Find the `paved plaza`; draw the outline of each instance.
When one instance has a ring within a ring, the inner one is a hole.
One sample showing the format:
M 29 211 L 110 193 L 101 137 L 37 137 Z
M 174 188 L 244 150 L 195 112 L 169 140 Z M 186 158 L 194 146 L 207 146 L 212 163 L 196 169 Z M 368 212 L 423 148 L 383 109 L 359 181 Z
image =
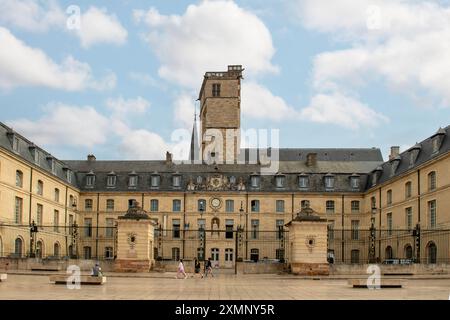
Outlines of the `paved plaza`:
M 449 299 L 450 289 L 450 279 L 405 279 L 406 284 L 403 288 L 372 290 L 351 288 L 347 283 L 347 279 L 323 279 L 319 280 L 300 278 L 294 276 L 268 275 L 235 275 L 221 274 L 215 278 L 201 279 L 175 279 L 174 274 L 166 273 L 153 275 L 135 274 L 137 275 L 123 274 L 109 275 L 106 284 L 99 286 L 82 285 L 80 290 L 70 290 L 64 285 L 57 285 L 50 283 L 48 275 L 8 274 L 8 281 L 0 283 L 0 299 L 68 299 L 72 300 L 87 299 L 115 299 L 186 300 L 195 299 L 206 300 L 210 299 L 215 300 L 247 299 L 252 300 L 289 300 L 364 299 Z

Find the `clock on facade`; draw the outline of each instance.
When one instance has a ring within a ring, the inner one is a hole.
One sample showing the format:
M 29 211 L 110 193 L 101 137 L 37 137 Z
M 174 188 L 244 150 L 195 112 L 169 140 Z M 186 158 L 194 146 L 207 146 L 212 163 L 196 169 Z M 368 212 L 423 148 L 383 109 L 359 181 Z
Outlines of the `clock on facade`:
M 222 201 L 220 198 L 216 197 L 212 197 L 210 200 L 210 206 L 215 210 L 219 209 L 221 207 Z

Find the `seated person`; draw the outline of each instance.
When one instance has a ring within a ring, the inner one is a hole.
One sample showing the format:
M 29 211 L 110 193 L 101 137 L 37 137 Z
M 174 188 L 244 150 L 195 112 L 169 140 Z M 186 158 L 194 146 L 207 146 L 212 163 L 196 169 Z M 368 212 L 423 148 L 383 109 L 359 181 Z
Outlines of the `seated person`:
M 101 269 L 98 263 L 96 263 L 92 271 L 92 276 L 98 277 L 102 277 L 103 275 L 101 271 Z

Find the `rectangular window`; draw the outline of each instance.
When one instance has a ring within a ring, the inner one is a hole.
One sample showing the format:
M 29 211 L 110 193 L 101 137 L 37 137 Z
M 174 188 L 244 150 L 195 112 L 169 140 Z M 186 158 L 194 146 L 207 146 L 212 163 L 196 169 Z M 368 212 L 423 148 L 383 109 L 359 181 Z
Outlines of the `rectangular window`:
M 392 213 L 387 213 L 387 233 L 390 237 L 392 234 Z
M 276 220 L 277 239 L 282 239 L 284 236 L 284 220 L 278 219 L 280 220 Z
M 92 199 L 86 199 L 85 202 L 85 211 L 92 211 L 93 205 Z
M 251 238 L 254 239 L 258 239 L 259 227 L 259 220 L 253 219 L 251 221 Z
M 85 218 L 84 221 L 84 236 L 87 237 L 91 237 L 92 235 L 92 218 Z
M 199 219 L 197 220 L 198 228 L 198 236 L 199 240 L 203 235 L 204 237 L 204 232 L 206 224 L 206 220 L 204 219 Z
M 159 186 L 160 180 L 160 176 L 158 175 L 152 175 L 151 178 L 151 187 L 154 188 L 158 188 Z
M 283 213 L 285 210 L 285 204 L 284 200 L 276 200 L 276 212 L 281 213 Z
M 212 96 L 215 97 L 219 97 L 220 95 L 221 84 L 217 83 L 213 83 L 215 84 L 212 84 Z
M 87 246 L 86 245 L 83 249 L 84 255 L 84 259 L 88 259 L 87 260 L 91 259 L 91 247 Z
M 59 212 L 58 210 L 54 210 L 54 232 L 59 232 Z
M 181 200 L 176 199 L 174 200 L 173 201 L 173 210 L 171 211 L 176 212 L 177 212 L 181 211 Z
M 132 175 L 130 176 L 129 177 L 129 187 L 131 188 L 135 188 L 137 185 L 138 180 L 138 176 Z
M 359 259 L 360 251 L 355 249 L 356 250 L 351 250 L 351 263 L 353 264 L 357 264 L 359 263 Z
M 59 202 L 60 193 L 59 189 L 55 188 L 54 195 L 54 200 L 55 202 Z
M 72 214 L 69 214 L 69 234 L 72 235 L 73 235 L 73 231 L 74 217 Z
M 434 171 L 430 173 L 429 172 L 428 179 L 428 183 L 429 191 L 432 191 L 436 189 L 436 172 Z
M 309 182 L 309 180 L 307 176 L 300 176 L 299 179 L 299 187 L 302 188 L 308 188 Z
M 113 175 L 109 175 L 107 178 L 107 187 L 115 187 L 117 178 L 117 176 Z
M 67 170 L 66 173 L 66 179 L 68 182 L 69 183 L 73 182 L 72 181 L 72 172 L 69 170 Z
M 151 199 L 150 204 L 150 211 L 155 212 L 157 212 L 159 209 L 159 201 L 156 199 Z
M 353 200 L 355 201 L 351 201 L 351 212 L 354 213 L 359 213 L 360 211 L 360 201 L 359 201 Z
M 39 204 L 37 204 L 37 218 L 36 220 L 37 226 L 42 227 L 43 223 L 43 205 Z
M 335 211 L 335 202 L 331 200 L 327 200 L 329 201 L 326 201 L 326 213 L 329 214 L 333 214 Z
M 405 185 L 405 198 L 410 198 L 412 194 L 412 186 L 411 182 L 407 182 Z
M 259 188 L 260 177 L 258 176 L 252 176 L 251 179 L 251 187 L 255 188 Z
M 41 196 L 43 195 L 43 182 L 40 180 L 38 180 L 37 187 L 37 194 Z
M 18 152 L 19 152 L 19 138 L 15 137 L 13 139 L 13 151 Z
M 251 203 L 251 211 L 254 212 L 259 212 L 260 208 L 259 204 L 259 200 L 252 200 Z
M 106 204 L 106 210 L 109 211 L 114 211 L 114 200 L 112 199 L 107 199 Z
M 176 175 L 174 176 L 173 177 L 173 187 L 178 188 L 181 186 L 181 176 L 177 175 Z
M 93 175 L 87 175 L 86 178 L 86 187 L 92 187 L 94 186 L 95 176 Z
M 352 220 L 351 223 L 351 236 L 352 240 L 359 240 L 359 220 Z
M 173 232 L 173 238 L 180 238 L 180 220 L 178 219 L 174 219 L 172 220 Z
M 277 176 L 276 179 L 276 187 L 279 188 L 283 188 L 285 184 L 285 177 L 283 176 Z
M 325 177 L 325 188 L 328 189 L 333 189 L 334 187 L 334 177 L 332 176 L 329 176 Z
M 429 222 L 429 227 L 433 229 L 434 228 L 436 228 L 436 200 L 433 200 L 428 202 L 428 206 Z
M 15 200 L 15 223 L 18 224 L 22 224 L 23 203 L 23 199 L 18 197 L 16 197 Z
M 392 203 L 392 190 L 388 190 L 387 193 L 387 205 L 393 204 Z
M 113 247 L 105 247 L 105 259 L 113 259 L 114 257 L 113 251 Z
M 226 212 L 234 212 L 234 200 L 226 200 Z
M 409 207 L 405 209 L 405 215 L 406 219 L 405 220 L 405 224 L 408 230 L 412 230 L 412 207 Z
M 351 181 L 350 179 L 351 184 L 351 188 L 354 189 L 359 189 L 359 181 L 360 181 L 359 177 L 351 177 Z
M 234 221 L 231 219 L 227 219 L 225 223 L 226 227 L 226 231 L 225 236 L 226 239 L 233 239 L 233 229 Z
M 112 238 L 114 234 L 114 219 L 112 218 L 106 218 L 106 231 L 105 236 L 109 238 Z

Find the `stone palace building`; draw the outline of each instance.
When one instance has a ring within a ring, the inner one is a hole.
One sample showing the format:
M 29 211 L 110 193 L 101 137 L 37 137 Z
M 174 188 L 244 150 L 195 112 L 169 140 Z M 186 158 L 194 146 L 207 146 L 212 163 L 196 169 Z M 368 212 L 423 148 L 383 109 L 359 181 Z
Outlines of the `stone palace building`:
M 410 259 L 423 263 L 449 262 L 450 196 L 450 126 L 440 128 L 428 138 L 400 153 L 399 147 L 392 147 L 389 159 L 384 161 L 378 148 L 285 148 L 261 150 L 239 148 L 240 110 L 240 94 L 243 68 L 239 66 L 229 66 L 226 72 L 206 72 L 200 91 L 200 134 L 198 138 L 195 120 L 192 135 L 190 159 L 182 162 L 173 161 L 170 153 L 166 153 L 166 160 L 130 161 L 103 161 L 90 154 L 86 160 L 60 160 L 0 122 L 0 257 L 31 257 L 61 259 L 67 257 L 86 259 L 115 259 L 117 246 L 116 221 L 132 207 L 140 206 L 155 222 L 154 258 L 158 260 L 210 258 L 224 268 L 233 267 L 236 259 L 257 261 L 264 259 L 283 261 L 289 260 L 289 247 L 284 241 L 288 223 L 302 210 L 311 209 L 328 222 L 328 252 L 334 263 L 365 263 L 371 258 L 381 262 L 390 259 Z M 210 138 L 217 131 L 225 138 L 230 130 L 236 132 L 223 146 L 210 148 L 217 140 Z M 269 174 L 262 173 L 266 163 L 276 153 L 277 171 Z M 255 161 L 249 160 L 256 153 Z

